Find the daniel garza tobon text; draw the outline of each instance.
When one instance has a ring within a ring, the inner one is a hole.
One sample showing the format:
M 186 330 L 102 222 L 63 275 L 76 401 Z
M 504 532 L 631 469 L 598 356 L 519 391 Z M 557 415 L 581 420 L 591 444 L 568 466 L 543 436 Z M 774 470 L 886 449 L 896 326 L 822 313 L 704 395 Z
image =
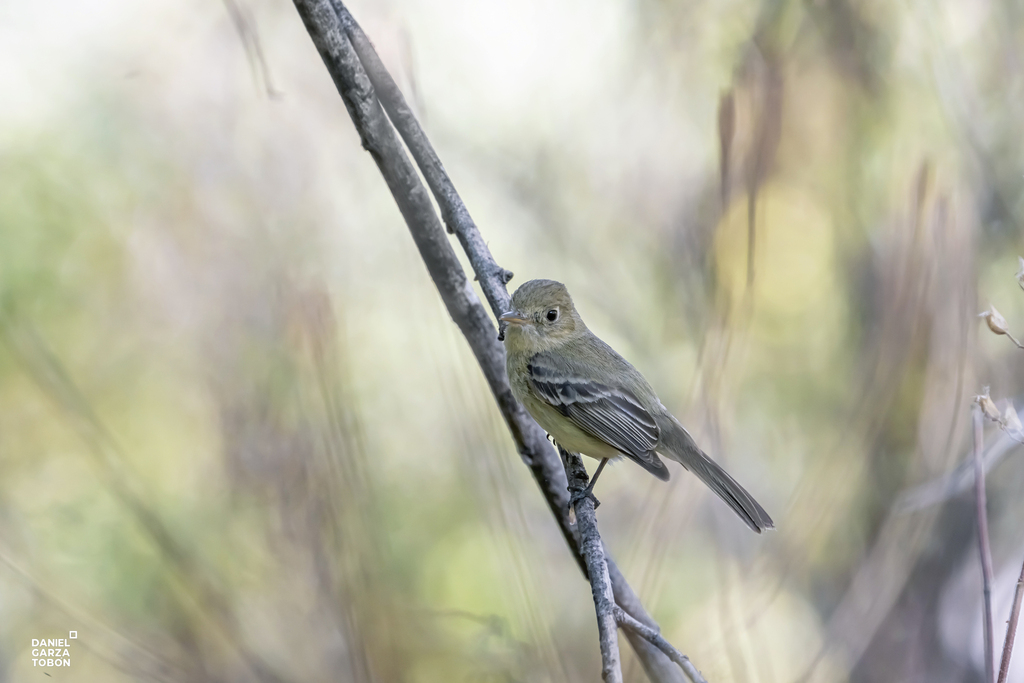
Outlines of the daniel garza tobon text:
M 52 667 L 70 667 L 71 661 L 68 646 L 68 639 L 38 639 L 32 638 L 32 646 L 33 666 Z

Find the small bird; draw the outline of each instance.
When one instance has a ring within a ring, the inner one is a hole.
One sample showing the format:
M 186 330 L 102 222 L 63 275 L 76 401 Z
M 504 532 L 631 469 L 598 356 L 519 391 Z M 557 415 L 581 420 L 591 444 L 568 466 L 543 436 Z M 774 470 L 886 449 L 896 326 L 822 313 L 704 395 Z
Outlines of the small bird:
M 669 479 L 669 470 L 659 456 L 670 458 L 698 476 L 757 533 L 774 527 L 773 521 L 759 503 L 723 469 L 700 450 L 688 432 L 664 406 L 643 375 L 585 326 L 565 286 L 556 281 L 537 279 L 522 284 L 512 296 L 512 310 L 499 317 L 507 326 L 503 333 L 507 355 L 507 370 L 513 394 L 560 447 L 602 460 L 584 495 L 588 495 L 608 460 L 624 456 L 665 482 Z

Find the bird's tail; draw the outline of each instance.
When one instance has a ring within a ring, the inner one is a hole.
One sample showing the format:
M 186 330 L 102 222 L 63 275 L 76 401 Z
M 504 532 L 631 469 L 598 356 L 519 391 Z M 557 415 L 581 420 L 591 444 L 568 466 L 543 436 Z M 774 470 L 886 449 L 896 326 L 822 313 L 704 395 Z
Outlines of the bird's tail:
M 721 467 L 702 452 L 682 425 L 671 415 L 656 418 L 661 432 L 660 442 L 657 449 L 659 453 L 676 461 L 696 475 L 728 505 L 732 508 L 751 529 L 758 533 L 766 529 L 774 529 L 774 523 L 768 514 L 754 498 Z

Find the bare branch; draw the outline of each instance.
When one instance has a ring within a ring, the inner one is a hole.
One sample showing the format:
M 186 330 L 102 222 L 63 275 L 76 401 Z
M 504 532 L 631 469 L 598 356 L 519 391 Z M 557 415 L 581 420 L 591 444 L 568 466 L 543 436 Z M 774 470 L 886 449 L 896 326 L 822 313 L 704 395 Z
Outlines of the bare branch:
M 991 592 L 993 577 L 992 561 L 989 540 L 984 470 L 982 461 L 983 443 L 983 420 L 981 408 L 977 404 L 973 409 L 975 490 L 976 514 L 983 579 L 984 637 L 986 682 L 994 683 L 993 638 L 993 626 Z
M 708 683 L 685 654 L 680 652 L 663 637 L 658 630 L 641 623 L 633 618 L 617 605 L 614 610 L 616 621 L 622 628 L 643 638 L 658 648 L 684 671 L 692 683 Z
M 602 677 L 605 683 L 623 683 L 618 645 L 614 598 L 603 546 L 597 525 L 595 511 L 595 499 L 588 495 L 573 503 L 580 540 L 580 550 L 584 557 L 591 586 L 597 616 L 602 663 Z M 574 495 L 583 492 L 588 485 L 588 476 L 581 457 L 577 454 L 558 448 L 564 463 L 570 490 Z
M 625 634 L 632 648 L 637 655 L 644 670 L 650 680 L 656 683 L 685 683 L 685 677 L 679 669 L 657 646 L 633 631 L 626 631 Z M 618 568 L 607 549 L 605 555 L 616 604 L 626 613 L 647 627 L 658 630 L 658 624 L 648 613 L 635 593 Z
M 338 15 L 362 63 L 382 105 L 412 154 L 440 208 L 442 217 L 449 232 L 455 233 L 467 255 L 495 318 L 510 309 L 510 299 L 505 286 L 513 278 L 513 273 L 499 266 L 495 261 L 488 247 L 426 135 L 398 87 L 365 34 L 341 0 L 330 0 Z

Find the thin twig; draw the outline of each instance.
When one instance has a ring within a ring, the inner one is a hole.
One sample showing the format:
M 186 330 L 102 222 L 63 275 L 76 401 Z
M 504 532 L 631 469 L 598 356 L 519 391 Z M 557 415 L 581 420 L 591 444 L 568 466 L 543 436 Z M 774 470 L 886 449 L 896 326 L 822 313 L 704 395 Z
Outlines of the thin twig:
M 510 301 L 506 286 L 513 274 L 498 265 L 410 108 L 366 36 L 340 0 L 296 1 L 296 5 L 342 96 L 346 97 L 345 88 L 354 89 L 362 97 L 372 97 L 374 92 L 419 166 L 439 206 L 448 228 L 456 234 L 468 258 L 492 311 L 497 315 L 509 309 Z M 446 258 L 445 268 L 457 269 L 456 282 L 448 282 L 447 276 L 434 280 L 450 313 L 471 345 L 521 457 L 530 469 L 566 541 L 586 576 L 587 569 L 580 553 L 575 529 L 570 525 L 567 512 L 568 498 L 565 475 L 560 459 L 547 441 L 545 433 L 513 398 L 504 371 L 504 350 L 495 337 L 495 331 L 489 320 L 480 322 L 481 305 L 468 283 L 462 283 L 463 271 L 457 261 L 451 262 Z M 657 648 L 629 631 L 627 637 L 648 676 L 656 683 L 684 683 L 685 679 L 676 666 Z M 606 551 L 608 571 L 616 603 L 637 620 L 653 628 L 658 628 Z M 340 71 L 350 67 L 324 51 L 332 48 L 324 41 L 335 29 L 334 19 L 340 22 L 362 64 L 358 78 Z M 427 224 L 408 223 L 411 231 L 429 230 L 432 238 L 443 237 L 443 230 L 435 232 L 436 216 Z M 363 125 L 350 106 L 349 111 L 366 147 L 381 166 L 375 150 L 368 145 Z M 333 19 L 324 16 L 322 8 L 328 1 L 337 14 Z M 472 325 L 461 322 L 465 317 L 473 317 Z M 453 288 L 457 291 L 446 293 L 443 288 Z M 318 24 L 315 35 L 311 22 Z M 435 271 L 428 262 L 432 277 Z
M 985 666 L 986 682 L 994 683 L 993 621 L 992 614 L 991 589 L 993 576 L 991 553 L 989 540 L 984 468 L 982 460 L 983 444 L 983 419 L 980 407 L 976 405 L 973 409 L 975 487 L 976 514 L 983 579 L 983 589 Z
M 616 607 L 603 546 L 596 521 L 595 502 L 593 496 L 586 496 L 573 503 L 580 540 L 580 549 L 586 563 L 597 616 L 600 648 L 602 656 L 602 677 L 605 683 L 623 683 L 617 636 L 617 624 L 614 611 Z M 588 483 L 588 476 L 580 455 L 558 448 L 565 465 L 569 491 L 575 494 L 585 490 Z
M 1021 573 L 1016 586 L 1013 603 L 1010 616 L 1008 621 L 1006 634 L 1001 659 L 997 683 L 1005 683 L 1008 673 L 1011 656 L 1015 638 L 1016 630 L 1019 618 L 1022 600 L 1024 597 L 1024 564 L 1022 564 Z
M 641 623 L 633 618 L 617 605 L 614 610 L 616 621 L 623 629 L 636 634 L 656 646 L 667 656 L 682 669 L 693 683 L 708 683 L 692 663 L 689 658 L 678 650 L 662 636 L 658 630 Z
M 685 683 L 686 679 L 682 672 L 657 646 L 633 631 L 625 631 L 626 637 L 638 657 L 646 675 L 654 683 Z M 619 570 L 613 558 L 606 550 L 605 555 L 616 604 L 632 617 L 649 628 L 659 630 L 659 625 L 647 612 L 640 600 Z

